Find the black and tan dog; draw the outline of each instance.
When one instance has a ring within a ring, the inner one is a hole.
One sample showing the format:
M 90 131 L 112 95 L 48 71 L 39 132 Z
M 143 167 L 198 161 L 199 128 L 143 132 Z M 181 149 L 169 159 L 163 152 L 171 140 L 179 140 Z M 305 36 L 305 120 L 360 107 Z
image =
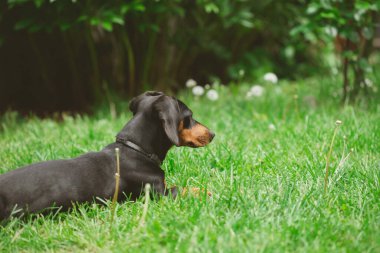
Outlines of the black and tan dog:
M 115 147 L 120 149 L 120 192 L 118 201 L 123 201 L 127 197 L 134 199 L 139 197 L 145 184 L 151 184 L 153 191 L 158 195 L 172 195 L 174 198 L 177 194 L 177 187 L 166 188 L 163 171 L 160 166 L 170 148 L 174 145 L 178 146 L 201 147 L 206 145 L 212 141 L 214 134 L 210 130 L 193 119 L 192 112 L 186 105 L 176 98 L 167 96 L 160 92 L 147 92 L 131 100 L 129 107 L 133 113 L 133 117 L 118 134 L 114 143 L 110 144 L 100 151 L 88 153 L 73 159 L 48 161 L 34 164 L 11 171 L 0 176 L 0 220 L 7 218 L 16 207 L 24 212 L 31 213 L 39 212 L 52 206 L 61 207 L 63 211 L 71 207 L 73 203 L 80 203 L 93 201 L 97 198 L 110 199 L 115 191 L 115 170 L 116 166 Z

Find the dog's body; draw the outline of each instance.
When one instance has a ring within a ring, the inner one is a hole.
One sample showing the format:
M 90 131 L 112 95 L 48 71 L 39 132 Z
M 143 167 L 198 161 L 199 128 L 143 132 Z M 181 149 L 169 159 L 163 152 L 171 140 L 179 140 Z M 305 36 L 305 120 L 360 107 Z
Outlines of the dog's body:
M 168 151 L 173 145 L 199 147 L 207 145 L 215 135 L 205 127 L 192 119 L 192 112 L 180 101 L 172 97 L 167 96 L 160 92 L 146 92 L 131 101 L 130 108 L 134 116 L 117 136 L 117 141 L 107 146 L 101 151 L 88 153 L 73 159 L 49 161 L 34 164 L 11 171 L 0 176 L 0 220 L 7 219 L 14 209 L 19 209 L 23 212 L 34 213 L 53 206 L 66 210 L 71 207 L 73 203 L 80 203 L 93 201 L 97 198 L 110 199 L 115 192 L 115 172 L 116 168 L 115 147 L 120 149 L 120 173 L 119 202 L 128 197 L 135 199 L 139 197 L 145 184 L 151 184 L 154 192 L 158 195 L 172 195 L 174 198 L 177 194 L 177 188 L 166 189 L 164 172 L 160 167 L 160 161 L 164 160 Z

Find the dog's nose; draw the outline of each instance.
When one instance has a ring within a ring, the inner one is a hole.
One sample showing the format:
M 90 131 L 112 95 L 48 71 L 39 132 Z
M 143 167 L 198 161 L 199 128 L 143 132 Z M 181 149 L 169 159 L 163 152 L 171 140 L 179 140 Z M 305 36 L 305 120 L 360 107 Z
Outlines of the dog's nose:
M 215 136 L 215 133 L 211 131 L 209 132 L 210 134 L 210 141 L 212 141 Z

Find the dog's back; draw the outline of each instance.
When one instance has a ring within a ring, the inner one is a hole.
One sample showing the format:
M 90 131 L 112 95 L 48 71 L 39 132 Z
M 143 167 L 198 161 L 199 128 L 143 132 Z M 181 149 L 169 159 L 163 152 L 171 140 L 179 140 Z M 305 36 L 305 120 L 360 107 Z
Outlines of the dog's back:
M 30 212 L 38 212 L 47 207 L 57 206 L 66 209 L 76 202 L 82 202 L 91 201 L 96 196 L 105 197 L 103 193 L 112 192 L 111 188 L 112 180 L 107 180 L 107 178 L 112 178 L 111 171 L 108 172 L 103 169 L 113 164 L 112 159 L 104 152 L 92 152 L 73 159 L 60 160 L 56 160 L 37 163 L 11 171 L 0 176 L 0 219 L 8 217 L 15 208 Z M 109 191 L 105 189 L 108 185 Z

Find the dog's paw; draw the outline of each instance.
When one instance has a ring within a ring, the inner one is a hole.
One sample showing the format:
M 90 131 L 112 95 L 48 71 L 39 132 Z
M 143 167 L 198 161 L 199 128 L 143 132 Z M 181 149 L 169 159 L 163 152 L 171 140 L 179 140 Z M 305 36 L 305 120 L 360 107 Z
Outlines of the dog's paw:
M 186 187 L 182 189 L 181 196 L 186 196 L 199 197 L 205 194 L 206 192 L 206 190 L 201 188 L 196 187 L 192 187 L 190 188 Z M 212 197 L 212 193 L 208 191 L 207 190 L 207 195 L 208 197 Z

